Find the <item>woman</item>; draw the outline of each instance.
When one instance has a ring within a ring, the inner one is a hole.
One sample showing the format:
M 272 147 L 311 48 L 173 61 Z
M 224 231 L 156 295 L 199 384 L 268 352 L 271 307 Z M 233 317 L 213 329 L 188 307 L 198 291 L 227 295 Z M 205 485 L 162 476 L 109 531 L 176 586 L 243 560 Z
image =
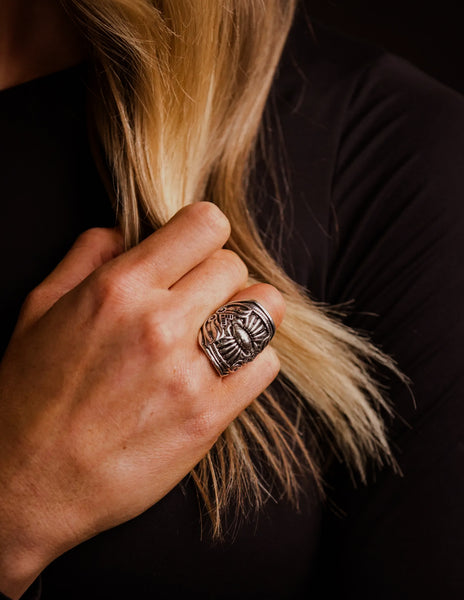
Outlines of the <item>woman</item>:
M 462 249 L 459 159 L 463 142 L 454 128 L 463 121 L 462 99 L 392 56 L 318 31 L 315 44 L 303 19 L 296 20 L 281 57 L 295 8 L 290 1 L 203 2 L 201 13 L 192 2 L 36 0 L 32 20 L 30 4 L 7 2 L 2 6 L 5 47 L 13 60 L 2 60 L 3 186 L 12 229 L 4 250 L 10 321 L 29 290 L 0 366 L 1 432 L 0 591 L 15 599 L 25 592 L 47 598 L 138 597 L 297 598 L 332 592 L 352 597 L 394 597 L 443 592 L 450 599 L 464 590 L 457 569 L 463 549 L 448 536 L 463 523 L 455 503 L 459 483 L 457 386 L 463 386 L 458 352 L 463 327 L 446 307 L 459 305 L 464 281 L 452 262 Z M 271 316 L 278 330 L 272 344 L 247 365 L 221 379 L 197 340 L 202 323 L 224 302 L 253 300 Z M 429 521 L 430 545 L 425 544 L 423 513 L 432 509 L 439 513 Z M 85 230 L 57 268 L 52 267 L 74 236 Z M 281 203 L 274 201 L 273 180 L 280 181 Z M 436 487 L 435 466 L 448 475 Z M 338 315 L 325 305 L 344 305 Z M 25 30 L 30 44 L 17 43 Z M 370 485 L 356 491 L 358 479 Z M 274 169 L 268 153 L 277 152 Z

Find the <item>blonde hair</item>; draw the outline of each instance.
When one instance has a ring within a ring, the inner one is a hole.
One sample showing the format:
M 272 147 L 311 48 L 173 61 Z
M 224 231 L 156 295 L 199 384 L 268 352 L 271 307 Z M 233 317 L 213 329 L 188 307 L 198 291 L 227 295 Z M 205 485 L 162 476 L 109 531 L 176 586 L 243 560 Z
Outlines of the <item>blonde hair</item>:
M 392 411 L 370 369 L 377 362 L 402 377 L 393 361 L 363 336 L 339 322 L 339 311 L 311 300 L 305 290 L 293 282 L 266 250 L 247 206 L 248 183 L 264 109 L 275 71 L 294 15 L 294 0 L 67 0 L 61 1 L 88 39 L 96 81 L 91 93 L 93 121 L 111 177 L 117 214 L 128 247 L 137 243 L 145 233 L 161 226 L 182 206 L 202 199 L 216 203 L 229 218 L 233 230 L 227 246 L 239 254 L 249 268 L 251 282 L 270 282 L 282 292 L 287 303 L 286 316 L 272 343 L 282 361 L 279 378 L 294 409 L 284 410 L 280 396 L 271 387 L 230 425 L 209 453 L 191 473 L 212 519 L 214 535 L 220 536 L 224 510 L 233 504 L 241 512 L 252 506 L 259 508 L 268 496 L 269 481 L 265 481 L 250 448 L 266 462 L 269 476 L 285 496 L 297 504 L 301 471 L 309 469 L 323 494 L 322 455 L 315 444 L 310 450 L 302 435 L 303 423 L 328 440 L 338 458 L 365 482 L 368 463 L 395 465 L 380 410 Z

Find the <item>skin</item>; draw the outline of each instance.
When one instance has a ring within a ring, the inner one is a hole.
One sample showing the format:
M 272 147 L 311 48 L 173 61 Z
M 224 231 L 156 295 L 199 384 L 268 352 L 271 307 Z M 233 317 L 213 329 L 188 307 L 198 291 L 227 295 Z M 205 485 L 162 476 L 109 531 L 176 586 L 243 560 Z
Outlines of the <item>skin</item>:
M 281 366 L 275 353 L 269 346 L 251 363 L 225 378 L 220 378 L 197 343 L 197 334 L 202 323 L 217 307 L 230 300 L 255 299 L 269 311 L 278 327 L 284 315 L 284 299 L 273 286 L 261 284 L 246 288 L 247 268 L 236 254 L 222 248 L 230 233 L 229 221 L 214 204 L 200 202 L 180 210 L 167 225 L 127 252 L 123 252 L 120 234 L 113 229 L 93 229 L 82 234 L 57 268 L 28 296 L 0 367 L 0 590 L 16 600 L 48 564 L 65 551 L 104 530 L 137 516 L 164 496 L 196 465 L 232 420 L 274 380 Z M 16 62 L 16 80 L 27 78 Z M 55 37 L 57 46 L 63 43 L 61 32 Z
M 87 49 L 85 42 L 56 0 L 1 0 L 0 5 L 0 90 L 8 88 L 44 75 L 55 72 L 82 61 L 86 57 Z

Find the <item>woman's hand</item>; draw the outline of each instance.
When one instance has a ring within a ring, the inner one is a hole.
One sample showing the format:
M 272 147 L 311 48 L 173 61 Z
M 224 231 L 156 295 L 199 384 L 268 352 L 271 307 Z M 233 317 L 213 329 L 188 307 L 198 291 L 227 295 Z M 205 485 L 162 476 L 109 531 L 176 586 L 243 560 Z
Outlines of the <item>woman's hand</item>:
M 160 499 L 180 481 L 207 452 L 224 429 L 278 375 L 279 361 L 269 346 L 252 362 L 225 378 L 220 378 L 197 343 L 198 331 L 204 320 L 218 307 L 232 299 L 256 299 L 265 306 L 279 325 L 285 308 L 279 291 L 265 284 L 246 289 L 247 269 L 235 253 L 221 249 L 230 234 L 228 220 L 214 205 L 204 202 L 185 207 L 167 225 L 124 254 L 119 234 L 113 230 L 95 229 L 84 233 L 51 275 L 28 296 L 0 369 L 0 590 L 17 598 L 48 563 L 68 549 L 103 530 L 137 516 Z

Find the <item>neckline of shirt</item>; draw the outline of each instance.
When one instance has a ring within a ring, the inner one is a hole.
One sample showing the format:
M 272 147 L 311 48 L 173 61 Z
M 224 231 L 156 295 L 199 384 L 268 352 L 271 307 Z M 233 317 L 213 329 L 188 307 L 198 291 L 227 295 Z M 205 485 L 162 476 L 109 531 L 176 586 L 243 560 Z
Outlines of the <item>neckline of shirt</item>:
M 17 84 L 0 90 L 0 97 L 4 97 L 13 96 L 18 93 L 22 93 L 24 91 L 30 91 L 36 88 L 40 88 L 41 86 L 53 83 L 74 74 L 82 71 L 87 64 L 87 61 L 82 61 L 56 71 L 35 77 L 34 78 Z

